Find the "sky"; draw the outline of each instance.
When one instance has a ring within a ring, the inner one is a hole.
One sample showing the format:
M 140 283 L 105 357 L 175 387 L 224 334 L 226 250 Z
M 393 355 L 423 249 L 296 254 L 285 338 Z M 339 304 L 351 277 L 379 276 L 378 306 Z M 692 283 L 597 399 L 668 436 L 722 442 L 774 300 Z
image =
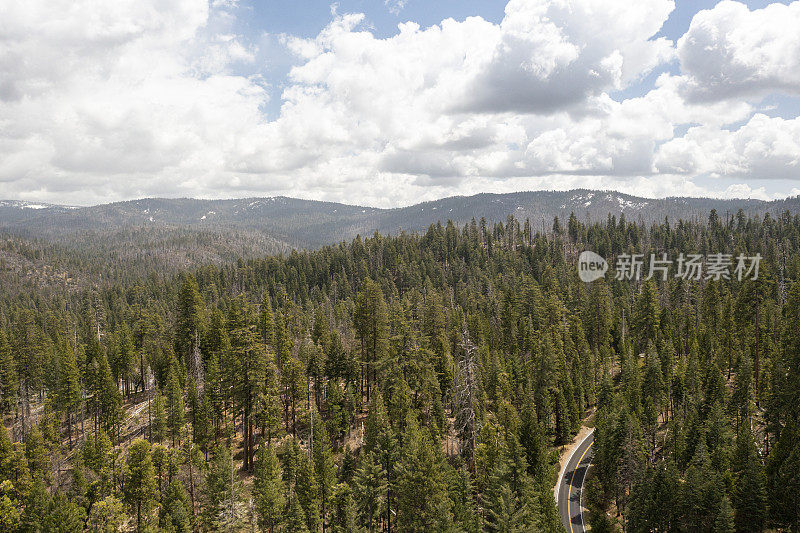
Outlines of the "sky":
M 800 2 L 677 0 L 429 0 L 258 1 L 212 0 L 5 0 L 0 3 L 0 198 L 83 205 L 146 197 L 228 198 L 279 195 L 392 208 L 454 195 L 527 190 L 604 189 L 649 197 L 702 196 L 773 199 L 800 193 Z

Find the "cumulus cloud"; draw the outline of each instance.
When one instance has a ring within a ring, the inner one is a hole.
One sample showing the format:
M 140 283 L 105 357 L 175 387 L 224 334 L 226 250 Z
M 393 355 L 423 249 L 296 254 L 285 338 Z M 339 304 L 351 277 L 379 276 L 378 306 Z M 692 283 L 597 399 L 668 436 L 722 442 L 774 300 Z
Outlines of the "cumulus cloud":
M 800 179 L 800 118 L 788 120 L 777 117 L 773 118 L 757 113 L 750 118 L 745 125 L 734 131 L 704 126 L 691 127 L 685 136 L 671 140 L 659 148 L 656 165 L 659 171 L 674 173 L 699 174 L 703 173 L 718 176 L 746 177 L 752 179 L 766 178 L 795 180 Z
M 752 11 L 743 3 L 726 0 L 716 5 L 713 9 L 702 11 L 695 15 L 688 31 L 678 42 L 677 48 L 682 70 L 686 73 L 686 92 L 691 98 L 699 100 L 719 100 L 743 96 L 747 97 L 760 96 L 775 91 L 800 95 L 800 1 L 786 5 L 777 3 Z
M 184 0 L 167 3 L 143 0 L 111 1 L 31 1 L 6 3 L 0 22 L 0 62 L 6 80 L 0 93 L 0 179 L 7 195 L 45 194 L 48 198 L 82 203 L 150 194 L 192 194 L 204 173 L 216 174 L 225 151 L 262 121 L 259 106 L 268 99 L 264 90 L 251 79 L 231 74 L 232 66 L 252 61 L 252 51 L 235 36 L 214 29 L 225 29 L 226 4 L 210 7 L 206 1 Z
M 648 0 L 636 2 L 609 2 L 602 0 L 587 0 L 579 1 L 555 0 L 550 2 L 511 0 L 506 6 L 504 20 L 500 23 L 490 57 L 473 72 L 473 78 L 465 87 L 465 108 L 483 111 L 551 112 L 556 109 L 581 103 L 585 98 L 609 89 L 620 89 L 632 80 L 673 56 L 672 42 L 664 38 L 652 39 L 675 6 L 673 0 Z
M 610 188 L 654 196 L 709 193 L 692 181 L 695 176 L 798 179 L 798 119 L 777 119 L 754 113 L 758 101 L 736 96 L 748 74 L 713 77 L 729 56 L 714 56 L 712 43 L 727 43 L 759 13 L 730 2 L 698 15 L 678 45 L 655 35 L 674 7 L 672 0 L 645 0 L 636 3 L 602 0 L 511 0 L 499 25 L 474 16 L 424 28 L 413 22 L 401 23 L 395 36 L 376 38 L 363 14 L 332 12 L 332 20 L 315 38 L 280 37 L 297 62 L 283 82 L 269 85 L 261 76 L 263 51 L 235 31 L 236 2 L 125 0 L 119 2 L 11 0 L 0 21 L 0 196 L 82 204 L 153 195 L 220 197 L 279 194 L 384 206 L 401 205 L 448 195 L 544 188 Z M 683 72 L 663 75 L 643 96 L 618 100 L 609 96 L 677 57 Z M 280 100 L 279 116 L 269 121 L 263 111 L 270 98 Z M 716 194 L 761 194 L 758 190 L 733 187 Z M 768 31 L 765 38 L 744 47 L 772 49 Z M 778 87 L 773 75 L 763 75 L 759 87 Z M 783 73 L 785 83 L 796 73 Z

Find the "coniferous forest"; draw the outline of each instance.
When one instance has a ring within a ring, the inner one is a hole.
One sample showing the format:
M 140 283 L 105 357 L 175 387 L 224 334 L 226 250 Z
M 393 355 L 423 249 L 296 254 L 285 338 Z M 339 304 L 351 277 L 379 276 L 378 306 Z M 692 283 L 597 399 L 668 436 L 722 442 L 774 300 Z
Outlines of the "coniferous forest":
M 92 283 L 68 284 L 42 278 L 33 283 L 5 272 L 0 306 L 0 531 L 529 532 L 564 532 L 554 497 L 561 451 L 584 426 L 595 428 L 595 452 L 583 502 L 593 532 L 800 532 L 800 216 L 722 216 L 713 211 L 702 223 L 670 220 L 648 225 L 610 216 L 604 221 L 554 220 L 543 228 L 509 217 L 505 223 L 435 224 L 419 235 L 373 236 L 319 249 L 190 268 L 176 273 L 155 266 L 134 279 L 106 276 L 79 250 L 60 252 L 59 263 L 93 274 Z M 575 261 L 584 249 L 610 259 L 625 253 L 762 255 L 758 280 L 614 279 L 613 271 L 591 284 L 579 280 Z

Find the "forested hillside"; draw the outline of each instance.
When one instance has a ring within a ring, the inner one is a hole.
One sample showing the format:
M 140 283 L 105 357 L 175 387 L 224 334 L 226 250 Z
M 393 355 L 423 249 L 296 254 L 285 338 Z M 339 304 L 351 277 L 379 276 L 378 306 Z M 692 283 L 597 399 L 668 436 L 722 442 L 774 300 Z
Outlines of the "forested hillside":
M 212 262 L 173 273 L 155 258 L 149 272 L 144 258 L 139 276 L 111 276 L 111 283 L 72 284 L 69 291 L 31 280 L 25 267 L 6 268 L 3 279 L 18 289 L 0 291 L 0 531 L 231 531 L 564 532 L 553 497 L 559 451 L 589 418 L 596 425 L 596 452 L 587 501 L 593 531 L 798 531 L 800 519 L 800 215 L 726 216 L 713 211 L 700 222 L 667 220 L 649 225 L 614 217 L 587 224 L 580 216 L 551 221 L 507 219 L 505 223 L 434 224 L 423 234 L 373 237 L 285 255 Z M 757 280 L 615 280 L 613 273 L 588 285 L 577 278 L 576 257 L 587 248 L 610 260 L 624 253 L 709 254 L 719 252 L 763 256 Z M 47 255 L 14 239 L 5 249 L 21 262 L 47 262 Z M 79 249 L 58 248 L 59 268 L 81 262 Z
M 779 215 L 786 211 L 800 213 L 800 196 L 770 201 L 747 199 L 729 199 L 678 197 L 656 199 L 639 197 L 612 191 L 578 189 L 567 191 L 535 191 L 450 197 L 398 208 L 384 209 L 279 196 L 275 197 L 213 200 L 186 198 L 149 198 L 85 207 L 71 207 L 0 200 L 0 229 L 28 238 L 44 238 L 56 243 L 71 244 L 80 249 L 90 250 L 100 243 L 111 248 L 148 247 L 153 239 L 142 239 L 144 230 L 160 235 L 183 236 L 207 233 L 223 233 L 241 248 L 249 243 L 240 241 L 241 234 L 252 240 L 257 235 L 273 243 L 272 249 L 263 245 L 256 250 L 261 254 L 282 252 L 288 246 L 299 248 L 317 248 L 377 232 L 383 235 L 422 232 L 440 220 L 451 220 L 460 227 L 474 218 L 503 222 L 510 213 L 520 220 L 529 219 L 536 230 L 544 231 L 556 216 L 564 220 L 573 212 L 581 222 L 603 222 L 609 214 L 646 224 L 662 221 L 666 218 L 704 221 L 713 208 L 722 216 L 733 215 L 741 210 L 748 216 Z

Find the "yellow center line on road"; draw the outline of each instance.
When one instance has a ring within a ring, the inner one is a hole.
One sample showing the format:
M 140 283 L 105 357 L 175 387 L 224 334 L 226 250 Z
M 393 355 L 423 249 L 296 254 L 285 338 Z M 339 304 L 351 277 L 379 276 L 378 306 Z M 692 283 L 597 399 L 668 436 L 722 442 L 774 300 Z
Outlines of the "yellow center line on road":
M 573 528 L 572 520 L 571 503 L 571 493 L 575 474 L 581 463 L 585 455 L 593 444 L 593 440 L 587 447 L 582 454 L 576 466 L 571 475 L 569 487 L 568 492 L 568 510 L 570 529 L 570 533 L 574 533 Z

